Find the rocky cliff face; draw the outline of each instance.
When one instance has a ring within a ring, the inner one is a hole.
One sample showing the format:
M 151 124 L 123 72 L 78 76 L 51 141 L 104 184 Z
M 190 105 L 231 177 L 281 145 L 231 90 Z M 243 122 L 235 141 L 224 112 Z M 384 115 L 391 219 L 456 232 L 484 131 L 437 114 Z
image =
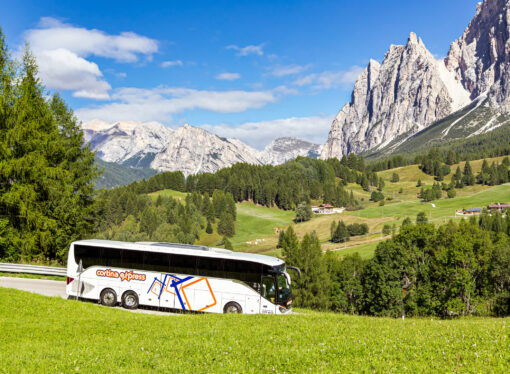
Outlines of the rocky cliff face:
M 173 130 L 167 128 L 161 124 L 156 122 L 141 123 L 133 122 L 118 122 L 111 124 L 99 121 L 93 121 L 82 125 L 85 141 L 90 143 L 92 147 L 100 158 L 108 162 L 123 163 L 133 166 L 141 166 L 148 167 L 154 155 L 162 151 L 168 141 L 172 136 Z
M 320 154 L 322 147 L 321 145 L 316 144 L 292 137 L 282 137 L 284 138 L 279 138 L 273 141 L 264 148 L 259 157 L 263 164 L 267 164 L 278 165 L 290 160 L 297 158 L 299 156 L 317 158 Z
M 254 164 L 260 164 L 258 158 L 248 152 L 227 139 L 221 138 L 202 129 L 188 125 L 184 125 L 173 133 L 171 138 L 162 152 L 156 155 L 151 165 L 152 168 L 163 171 L 171 171 L 180 170 L 186 175 L 194 174 L 202 172 L 213 172 L 221 168 L 230 166 L 236 163 L 244 162 Z
M 372 59 L 354 85 L 351 102 L 345 105 L 335 118 L 327 142 L 322 151 L 321 158 L 339 157 L 350 152 L 360 153 L 378 146 L 383 146 L 399 135 L 420 130 L 469 102 L 469 95 L 455 78 L 454 74 L 445 69 L 443 61 L 438 62 L 426 48 L 421 39 L 411 32 L 406 45 L 392 45 L 382 61 L 382 65 Z
M 457 78 L 470 93 L 470 98 L 474 99 L 481 95 L 486 94 L 492 106 L 497 107 L 503 112 L 510 113 L 510 0 L 486 0 L 478 4 L 476 14 L 460 38 L 451 45 L 450 50 L 445 61 L 447 68 L 456 74 Z

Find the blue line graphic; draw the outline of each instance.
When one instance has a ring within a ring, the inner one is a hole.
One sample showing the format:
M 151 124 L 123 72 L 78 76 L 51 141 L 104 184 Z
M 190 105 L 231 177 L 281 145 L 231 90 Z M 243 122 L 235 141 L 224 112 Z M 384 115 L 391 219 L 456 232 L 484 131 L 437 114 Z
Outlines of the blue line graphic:
M 183 278 L 182 279 L 174 275 L 165 274 L 163 281 L 161 281 L 156 277 L 155 276 L 154 280 L 149 288 L 147 292 L 147 294 L 149 293 L 156 282 L 158 282 L 161 284 L 158 299 L 159 301 L 166 284 L 167 278 L 171 277 L 174 278 L 171 282 L 169 286 L 173 287 L 183 310 L 187 310 L 182 299 L 182 297 L 177 286 L 195 277 L 190 276 Z M 179 280 L 177 282 L 174 279 L 175 279 Z

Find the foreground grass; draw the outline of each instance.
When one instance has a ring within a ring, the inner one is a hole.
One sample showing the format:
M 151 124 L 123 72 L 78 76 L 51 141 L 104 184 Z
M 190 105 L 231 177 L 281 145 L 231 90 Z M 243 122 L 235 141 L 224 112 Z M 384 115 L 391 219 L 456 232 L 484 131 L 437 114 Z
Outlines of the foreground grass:
M 410 319 L 406 320 L 362 317 L 306 312 L 287 316 L 199 315 L 168 316 L 137 314 L 87 303 L 50 298 L 9 289 L 0 289 L 0 372 L 168 372 L 190 373 L 229 372 L 377 372 L 506 372 L 510 364 L 510 319 L 484 319 L 478 318 L 447 321 L 428 319 Z

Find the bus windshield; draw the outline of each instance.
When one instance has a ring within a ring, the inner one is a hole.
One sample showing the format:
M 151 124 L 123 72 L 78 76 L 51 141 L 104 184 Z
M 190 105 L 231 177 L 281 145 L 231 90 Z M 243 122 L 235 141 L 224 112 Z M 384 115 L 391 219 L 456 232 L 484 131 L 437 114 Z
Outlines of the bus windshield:
M 278 295 L 278 299 L 280 303 L 288 304 L 287 303 L 291 297 L 291 289 L 289 283 L 288 283 L 286 275 L 282 273 L 277 274 Z

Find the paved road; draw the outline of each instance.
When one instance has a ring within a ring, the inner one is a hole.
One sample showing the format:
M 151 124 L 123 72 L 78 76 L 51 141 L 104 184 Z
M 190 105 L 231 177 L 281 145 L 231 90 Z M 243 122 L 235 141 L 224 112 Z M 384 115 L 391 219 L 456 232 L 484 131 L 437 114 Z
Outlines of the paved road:
M 34 293 L 39 294 L 44 296 L 59 297 L 67 299 L 66 288 L 66 283 L 62 281 L 58 281 L 38 279 L 7 277 L 0 277 L 0 287 L 11 288 Z M 175 313 L 165 312 L 147 309 L 138 309 L 130 311 L 132 312 L 148 314 L 169 315 L 180 315 Z M 120 307 L 117 308 L 127 310 Z
M 65 282 L 61 281 L 48 280 L 36 279 L 20 278 L 10 277 L 0 277 L 0 287 L 11 288 L 30 292 L 40 294 L 46 296 L 58 297 L 67 298 L 66 291 L 66 286 Z

